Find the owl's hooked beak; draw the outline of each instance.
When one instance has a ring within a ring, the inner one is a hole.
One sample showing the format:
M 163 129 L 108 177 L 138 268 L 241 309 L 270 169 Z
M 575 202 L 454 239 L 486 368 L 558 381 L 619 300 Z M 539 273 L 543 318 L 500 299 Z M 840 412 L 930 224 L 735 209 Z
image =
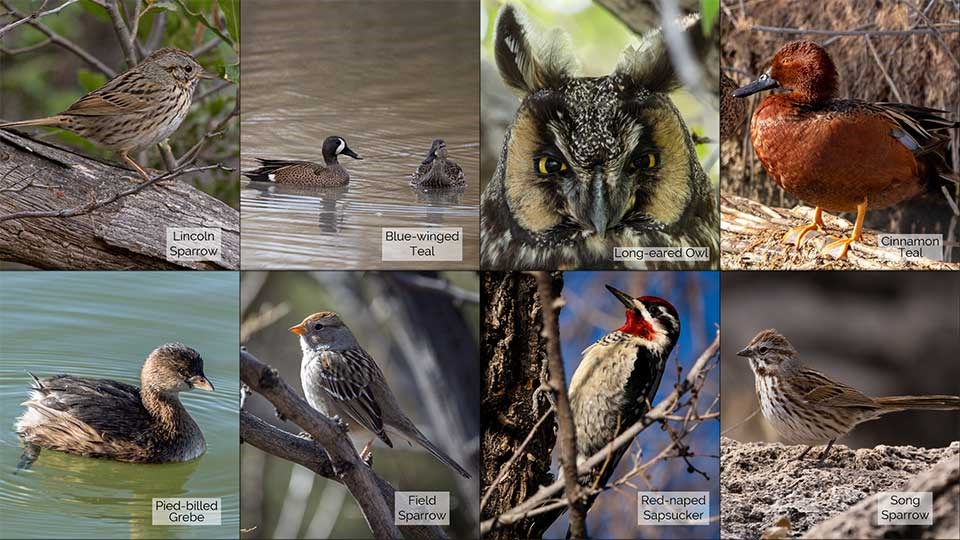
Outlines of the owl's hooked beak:
M 609 223 L 609 216 L 607 211 L 608 201 L 608 197 L 606 191 L 606 179 L 602 165 L 595 165 L 590 181 L 591 208 L 589 219 L 597 235 L 601 238 L 605 236 Z

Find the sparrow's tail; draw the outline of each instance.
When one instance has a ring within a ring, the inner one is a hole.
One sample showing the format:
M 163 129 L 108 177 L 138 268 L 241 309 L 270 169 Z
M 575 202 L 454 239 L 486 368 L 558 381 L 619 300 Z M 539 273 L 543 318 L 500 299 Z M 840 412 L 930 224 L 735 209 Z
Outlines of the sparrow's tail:
M 61 115 L 54 116 L 36 119 L 11 122 L 4 123 L 0 123 L 0 128 L 9 128 L 33 126 L 49 126 L 60 127 L 64 125 L 65 121 Z
M 411 434 L 414 441 L 418 443 L 432 454 L 435 458 L 453 469 L 461 475 L 468 479 L 472 476 L 461 466 L 437 447 L 415 428 L 414 427 L 415 432 Z
M 892 412 L 906 410 L 960 410 L 960 396 L 940 395 L 931 395 L 927 396 L 904 396 L 882 397 L 874 398 L 877 403 L 880 404 L 884 412 Z

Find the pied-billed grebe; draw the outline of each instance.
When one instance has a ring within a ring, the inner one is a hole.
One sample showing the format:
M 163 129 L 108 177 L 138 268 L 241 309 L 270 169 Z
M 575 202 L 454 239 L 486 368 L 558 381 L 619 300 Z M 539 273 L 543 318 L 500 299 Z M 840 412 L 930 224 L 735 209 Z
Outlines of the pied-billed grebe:
M 273 159 L 258 159 L 262 166 L 257 169 L 242 173 L 252 180 L 272 182 L 280 184 L 311 185 L 326 187 L 346 186 L 349 181 L 349 174 L 338 161 L 338 156 L 342 154 L 358 160 L 363 159 L 350 149 L 342 137 L 332 136 L 326 139 L 322 146 L 323 165 L 307 161 L 293 161 Z
M 111 380 L 59 375 L 43 379 L 35 377 L 30 399 L 23 403 L 28 409 L 16 422 L 16 431 L 27 446 L 20 467 L 28 467 L 39 455 L 40 447 L 91 457 L 109 458 L 120 461 L 153 463 L 187 461 L 198 457 L 206 450 L 203 434 L 181 403 L 177 393 L 195 388 L 213 391 L 214 387 L 204 375 L 202 357 L 194 350 L 178 342 L 160 346 L 148 355 L 141 371 L 141 388 Z
M 466 184 L 462 168 L 456 163 L 448 158 L 446 143 L 441 139 L 435 139 L 425 159 L 411 176 L 410 183 L 416 186 L 430 188 L 460 187 Z

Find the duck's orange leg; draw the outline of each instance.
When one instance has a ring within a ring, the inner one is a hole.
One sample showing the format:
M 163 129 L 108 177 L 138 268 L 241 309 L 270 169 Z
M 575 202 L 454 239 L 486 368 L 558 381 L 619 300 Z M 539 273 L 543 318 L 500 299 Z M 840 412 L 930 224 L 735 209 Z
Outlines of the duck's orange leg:
M 843 258 L 847 253 L 849 246 L 852 242 L 860 241 L 862 237 L 862 233 L 863 223 L 868 204 L 867 200 L 865 199 L 857 205 L 857 215 L 853 233 L 850 237 L 835 241 L 825 246 L 821 252 L 821 255 L 828 255 L 838 259 Z
M 800 248 L 804 236 L 809 232 L 813 230 L 824 232 L 825 225 L 822 218 L 822 209 L 818 206 L 815 210 L 814 222 L 811 224 L 790 229 L 783 237 L 783 242 L 787 244 L 793 244 Z

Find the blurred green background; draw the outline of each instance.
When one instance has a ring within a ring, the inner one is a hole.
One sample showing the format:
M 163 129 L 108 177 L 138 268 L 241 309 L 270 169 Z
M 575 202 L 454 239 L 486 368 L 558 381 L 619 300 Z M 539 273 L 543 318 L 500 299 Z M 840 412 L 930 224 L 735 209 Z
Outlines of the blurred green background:
M 174 155 L 180 157 L 233 110 L 237 100 L 239 76 L 239 0 L 121 0 L 119 4 L 127 21 L 139 20 L 137 39 L 146 55 L 161 47 L 174 47 L 193 53 L 204 68 L 222 79 L 200 81 L 190 114 L 169 140 Z M 0 118 L 9 121 L 49 116 L 64 110 L 80 97 L 104 84 L 110 78 L 100 70 L 63 47 L 48 42 L 48 37 L 30 24 L 22 24 L 0 36 Z M 37 22 L 94 56 L 118 74 L 128 69 L 107 11 L 90 0 L 79 0 L 58 13 L 39 18 Z M 227 124 L 221 135 L 208 141 L 201 152 L 198 164 L 221 163 L 236 170 L 239 159 L 239 120 L 233 117 Z M 187 181 L 236 208 L 239 203 L 238 173 L 215 170 L 181 177 L 179 181 Z M 29 132 L 115 162 L 120 161 L 114 153 L 102 150 L 71 132 L 50 128 L 26 128 Z M 13 12 L 26 15 L 59 7 L 64 1 L 3 0 L 5 16 L 0 16 L 0 27 L 22 18 Z M 140 164 L 164 170 L 158 150 L 154 146 L 134 156 Z
M 302 354 L 298 337 L 287 330 L 310 314 L 320 311 L 336 311 L 364 348 L 377 361 L 403 410 L 426 436 L 472 474 L 472 479 L 464 479 L 419 447 L 395 438 L 392 450 L 378 440 L 373 447 L 373 469 L 399 491 L 450 491 L 451 526 L 447 529 L 452 538 L 475 538 L 478 528 L 479 488 L 478 480 L 479 438 L 479 284 L 476 272 L 243 272 L 241 279 L 241 341 L 255 357 L 277 369 L 282 378 L 301 393 L 300 366 Z M 318 477 L 308 470 L 243 443 L 241 447 L 242 538 L 367 538 L 371 534 L 355 501 L 341 484 Z M 246 401 L 243 409 L 294 435 L 302 430 L 296 424 L 278 419 L 273 406 L 256 393 Z M 370 433 L 351 426 L 353 443 L 358 450 L 370 439 Z

